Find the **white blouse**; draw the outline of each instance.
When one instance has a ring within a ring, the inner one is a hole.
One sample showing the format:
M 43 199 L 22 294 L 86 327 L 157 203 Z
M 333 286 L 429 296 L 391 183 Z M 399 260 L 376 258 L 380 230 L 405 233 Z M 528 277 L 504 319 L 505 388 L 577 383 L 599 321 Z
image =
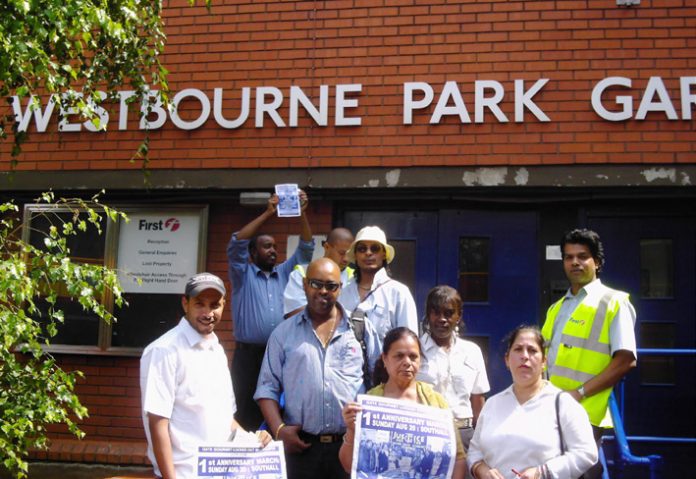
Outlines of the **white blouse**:
M 512 390 L 512 385 L 486 402 L 478 419 L 477 426 L 469 448 L 467 461 L 469 468 L 482 459 L 489 467 L 497 469 L 506 479 L 516 479 L 512 469 L 521 472 L 528 468 L 546 464 L 551 477 L 558 479 L 576 479 L 597 462 L 598 452 L 588 417 L 583 407 L 568 394 L 560 394 L 559 412 L 566 452 L 561 456 L 559 434 L 555 411 L 555 399 L 560 390 L 548 382 L 540 393 L 523 404 L 519 404 Z
M 424 352 L 417 378 L 418 380 L 432 384 L 434 389 L 444 396 L 457 419 L 464 419 L 474 417 L 470 399 L 472 394 L 486 394 L 490 389 L 481 349 L 475 343 L 455 337 L 449 350 L 439 347 L 429 334 L 425 333 L 420 337 Z

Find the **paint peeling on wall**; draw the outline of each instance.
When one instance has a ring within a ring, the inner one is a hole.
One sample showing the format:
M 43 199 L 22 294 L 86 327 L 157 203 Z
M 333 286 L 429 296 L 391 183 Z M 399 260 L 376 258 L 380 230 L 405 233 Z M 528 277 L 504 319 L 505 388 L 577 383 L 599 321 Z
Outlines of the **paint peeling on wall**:
M 474 186 L 478 185 L 483 186 L 497 186 L 504 185 L 507 177 L 508 169 L 507 167 L 501 167 L 497 168 L 480 168 L 473 171 L 468 171 L 464 173 L 462 180 L 465 185 L 470 186 Z
M 523 167 L 518 169 L 514 179 L 516 185 L 518 186 L 522 186 L 527 184 L 529 180 L 529 171 L 525 168 Z
M 645 178 L 648 183 L 658 180 L 668 180 L 673 183 L 677 182 L 676 181 L 676 170 L 673 168 L 652 168 L 647 170 L 643 170 L 641 173 Z
M 401 173 L 401 169 L 395 169 L 386 173 L 385 178 L 388 187 L 394 187 L 398 185 Z
M 685 186 L 691 185 L 692 184 L 689 176 L 688 173 L 684 172 L 680 172 L 681 178 L 681 184 Z

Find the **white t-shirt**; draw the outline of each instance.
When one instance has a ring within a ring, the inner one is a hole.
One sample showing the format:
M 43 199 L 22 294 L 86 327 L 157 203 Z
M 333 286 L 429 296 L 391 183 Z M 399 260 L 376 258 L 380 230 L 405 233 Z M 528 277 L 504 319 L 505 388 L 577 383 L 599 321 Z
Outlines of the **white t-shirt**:
M 418 318 L 414 299 L 408 287 L 404 284 L 390 278 L 383 267 L 375 275 L 369 296 L 361 303 L 358 287 L 358 282 L 354 279 L 347 287 L 343 288 L 338 300 L 344 307 L 349 316 L 359 306 L 365 313 L 377 331 L 381 344 L 389 330 L 400 326 L 407 327 L 418 334 Z
M 490 389 L 482 353 L 478 345 L 470 341 L 455 337 L 449 351 L 437 345 L 430 335 L 426 333 L 420 336 L 424 354 L 417 377 L 418 380 L 432 384 L 435 390 L 444 396 L 457 419 L 472 418 L 473 414 L 470 398 L 472 394 L 486 394 Z
M 482 459 L 489 467 L 497 469 L 506 479 L 516 479 L 512 469 L 521 472 L 528 468 L 546 464 L 552 477 L 558 479 L 576 479 L 598 461 L 598 453 L 588 416 L 584 408 L 567 393 L 560 395 L 559 413 L 566 450 L 564 454 L 560 454 L 560 439 L 555 411 L 555 399 L 560 390 L 548 382 L 540 393 L 523 404 L 519 404 L 511 386 L 487 400 L 478 419 L 477 425 L 468 452 L 467 460 L 469 468 Z
M 178 479 L 196 478 L 196 452 L 199 445 L 206 442 L 226 442 L 230 436 L 236 405 L 227 358 L 215 334 L 205 338 L 195 331 L 184 317 L 178 325 L 147 346 L 140 361 L 140 381 L 142 405 L 142 416 L 148 443 L 148 457 L 152 463 L 156 474 L 161 476 L 152 447 L 147 414 L 152 413 L 169 419 L 169 427 L 174 465 Z

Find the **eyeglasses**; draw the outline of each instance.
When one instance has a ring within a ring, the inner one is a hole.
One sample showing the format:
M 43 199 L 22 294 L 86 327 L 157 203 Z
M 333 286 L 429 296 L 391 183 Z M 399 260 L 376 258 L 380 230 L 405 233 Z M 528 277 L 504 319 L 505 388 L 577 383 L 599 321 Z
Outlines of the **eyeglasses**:
M 311 288 L 318 290 L 325 289 L 329 292 L 334 292 L 338 290 L 341 285 L 340 283 L 332 282 L 330 281 L 326 282 L 314 279 L 308 279 L 308 283 Z
M 368 247 L 368 246 L 364 244 L 359 244 L 361 245 L 356 246 L 355 251 L 358 253 L 364 254 L 365 253 L 369 250 L 371 253 L 375 254 L 379 253 L 383 251 L 383 249 L 382 245 L 378 244 L 373 244 Z

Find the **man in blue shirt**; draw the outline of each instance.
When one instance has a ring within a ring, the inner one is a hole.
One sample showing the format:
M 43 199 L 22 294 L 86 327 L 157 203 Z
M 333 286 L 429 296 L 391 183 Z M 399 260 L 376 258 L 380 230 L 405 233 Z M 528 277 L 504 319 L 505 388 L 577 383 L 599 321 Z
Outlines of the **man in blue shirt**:
M 274 330 L 268 342 L 255 396 L 262 410 L 270 432 L 278 440 L 283 440 L 289 479 L 344 479 L 348 477 L 339 462 L 338 455 L 345 427 L 341 413 L 344 404 L 355 399 L 356 395 L 364 392 L 363 375 L 363 355 L 360 344 L 354 334 L 345 311 L 337 301 L 341 286 L 340 280 L 341 274 L 338 265 L 327 257 L 312 261 L 303 282 L 308 304 L 303 311 L 285 321 Z M 380 346 L 377 334 L 371 323 L 365 322 L 365 341 L 370 372 L 379 355 Z M 285 408 L 281 415 L 279 401 L 281 393 L 285 393 Z
M 263 417 L 253 397 L 267 341 L 274 328 L 283 321 L 283 295 L 290 273 L 297 264 L 310 262 L 314 247 L 311 230 L 305 211 L 308 204 L 306 193 L 300 189 L 301 217 L 301 230 L 299 246 L 293 255 L 286 261 L 277 265 L 277 253 L 275 239 L 270 235 L 257 233 L 264 223 L 276 214 L 278 199 L 277 194 L 271 197 L 264 212 L 241 229 L 233 234 L 227 248 L 229 275 L 232 286 L 232 314 L 236 345 L 232 366 L 232 377 L 237 406 L 236 420 L 247 430 L 256 430 L 263 421 Z

